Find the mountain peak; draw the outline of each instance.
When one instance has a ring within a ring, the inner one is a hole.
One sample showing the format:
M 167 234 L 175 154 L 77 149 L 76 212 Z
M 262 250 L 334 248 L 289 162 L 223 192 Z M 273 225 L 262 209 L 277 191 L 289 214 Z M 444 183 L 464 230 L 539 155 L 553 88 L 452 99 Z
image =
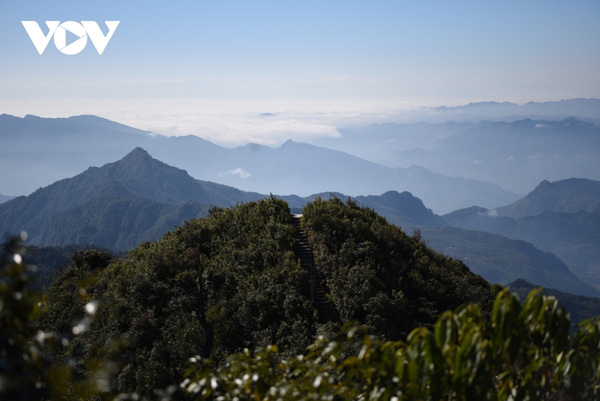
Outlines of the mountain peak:
M 529 216 L 536 216 L 541 213 L 545 212 L 570 213 L 575 213 L 579 211 L 586 211 L 592 213 L 600 209 L 600 181 L 580 178 L 571 178 L 552 182 L 546 180 L 542 181 L 534 190 L 513 204 L 496 209 L 499 215 L 511 217 L 514 219 L 518 219 Z
M 438 226 L 442 224 L 442 219 L 433 213 L 430 209 L 426 208 L 421 199 L 412 195 L 409 191 L 405 191 L 401 193 L 397 191 L 388 191 L 379 196 L 373 196 L 359 197 L 356 199 L 367 200 L 369 205 L 376 207 L 393 210 L 396 217 L 402 217 L 403 223 L 406 222 L 413 224 L 421 224 L 433 226 Z
M 148 175 L 149 176 L 153 174 L 162 174 L 164 169 L 171 170 L 180 170 L 178 169 L 167 165 L 160 161 L 155 159 L 144 149 L 140 147 L 136 147 L 121 159 L 116 162 L 108 165 L 113 165 L 118 170 L 126 173 L 135 171 L 136 174 Z M 181 171 L 185 173 L 182 169 Z
M 132 159 L 148 158 L 152 158 L 146 150 L 140 147 L 136 147 L 123 158 L 123 160 L 131 158 Z

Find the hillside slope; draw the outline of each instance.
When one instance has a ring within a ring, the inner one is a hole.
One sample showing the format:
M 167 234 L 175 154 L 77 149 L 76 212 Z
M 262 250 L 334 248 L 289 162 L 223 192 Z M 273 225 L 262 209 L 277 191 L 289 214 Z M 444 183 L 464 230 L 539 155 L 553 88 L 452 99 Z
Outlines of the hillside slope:
M 600 213 L 600 181 L 577 178 L 572 178 L 554 182 L 550 182 L 546 180 L 542 182 L 532 191 L 525 196 L 514 203 L 503 207 L 496 208 L 495 211 L 500 216 L 510 217 L 517 220 L 524 217 L 532 216 L 536 216 L 544 212 L 556 212 L 571 213 L 582 211 L 593 213 Z
M 600 289 L 600 215 L 600 181 L 572 178 L 551 183 L 547 181 L 542 182 L 526 196 L 512 204 L 492 210 L 481 208 L 462 209 L 443 216 L 447 225 L 497 234 L 513 239 L 524 240 L 547 252 L 551 252 L 559 256 L 580 279 Z
M 462 260 L 475 272 L 481 275 L 491 282 L 505 285 L 520 278 L 544 287 L 553 288 L 570 293 L 588 296 L 598 297 L 600 293 L 588 283 L 581 280 L 554 254 L 540 250 L 530 243 L 520 240 L 509 239 L 496 234 L 452 227 L 420 227 L 421 234 L 431 247 L 445 254 Z
M 259 199 L 263 195 L 244 192 L 227 186 L 195 180 L 184 171 L 155 160 L 144 149 L 136 148 L 120 160 L 100 167 L 92 167 L 77 176 L 59 181 L 26 197 L 19 197 L 0 205 L 0 225 L 5 233 L 16 233 L 24 230 L 29 234 L 30 242 L 37 245 L 67 245 L 69 240 L 90 241 L 98 245 L 124 251 L 146 239 L 158 239 L 165 231 L 183 222 L 182 218 L 196 217 L 198 212 L 208 209 L 209 205 L 229 206 L 241 202 Z M 129 235 L 131 240 L 121 241 L 117 238 L 106 239 L 99 233 L 110 230 L 116 236 Z M 146 232 L 136 231 L 126 234 L 126 230 L 136 228 L 126 223 L 127 217 L 137 221 L 134 226 L 145 228 Z M 180 205 L 194 201 L 196 206 L 183 210 Z M 112 228 L 102 227 L 112 219 Z M 92 220 L 96 223 L 91 229 L 86 228 Z M 114 219 L 125 219 L 114 226 Z M 153 234 L 148 238 L 148 230 Z M 116 232 L 117 228 L 125 231 Z M 72 231 L 66 232 L 67 227 Z
M 367 331 L 391 340 L 402 339 L 417 325 L 432 326 L 442 312 L 467 302 L 478 302 L 488 313 L 497 290 L 459 261 L 442 256 L 368 209 L 335 199 L 324 202 L 318 199 L 304 208 L 303 225 L 313 246 L 318 277 L 324 284 L 337 315 L 332 322 L 320 324 L 310 294 L 310 275 L 300 267 L 289 206 L 283 201 L 272 197 L 226 209 L 214 208 L 208 217 L 192 220 L 155 242 L 143 243 L 120 260 L 95 252 L 81 253 L 48 289 L 48 309 L 44 330 L 62 333 L 71 331 L 73 321 L 83 318 L 85 301 L 72 289 L 74 285 L 84 285 L 85 293 L 98 302 L 98 309 L 91 325 L 67 351 L 67 357 L 74 355 L 83 360 L 98 354 L 115 359 L 118 379 L 110 385 L 146 396 L 181 378 L 192 354 L 222 362 L 230 353 L 277 343 L 284 357 L 301 353 L 318 334 L 331 333 L 350 320 L 365 325 Z M 115 339 L 126 338 L 118 352 L 112 348 Z

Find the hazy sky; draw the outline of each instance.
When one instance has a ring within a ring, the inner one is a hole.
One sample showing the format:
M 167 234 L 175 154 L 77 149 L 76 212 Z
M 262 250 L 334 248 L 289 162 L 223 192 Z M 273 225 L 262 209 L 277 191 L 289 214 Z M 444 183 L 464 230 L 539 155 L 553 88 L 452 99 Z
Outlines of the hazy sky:
M 0 112 L 18 115 L 67 116 L 77 114 L 96 114 L 144 129 L 173 134 L 198 134 L 216 142 L 236 144 L 249 141 L 275 143 L 287 136 L 302 139 L 311 135 L 334 135 L 338 124 L 399 120 L 407 108 L 428 105 L 456 105 L 472 101 L 491 100 L 517 102 L 555 100 L 577 97 L 600 97 L 600 1 L 325 1 L 216 1 L 110 1 L 62 1 L 0 0 Z M 38 21 L 46 33 L 45 20 L 98 21 L 106 34 L 105 19 L 121 22 L 103 54 L 99 56 L 90 42 L 79 55 L 63 55 L 51 41 L 43 55 L 38 54 L 20 21 Z M 260 117 L 261 112 L 278 114 L 271 119 Z

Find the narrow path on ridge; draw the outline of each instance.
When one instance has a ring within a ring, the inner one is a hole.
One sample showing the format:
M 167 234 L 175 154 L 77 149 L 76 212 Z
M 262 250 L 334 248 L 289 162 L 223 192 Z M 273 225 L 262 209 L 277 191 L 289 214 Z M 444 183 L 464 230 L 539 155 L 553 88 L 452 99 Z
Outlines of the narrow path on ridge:
M 326 287 L 322 284 L 314 263 L 312 248 L 306 234 L 302 229 L 301 223 L 302 215 L 298 214 L 292 214 L 292 224 L 294 228 L 294 236 L 296 240 L 296 248 L 297 254 L 300 260 L 301 267 L 305 269 L 309 274 L 310 282 L 310 296 L 318 315 L 318 319 L 320 323 L 324 323 L 337 320 L 335 310 L 327 298 L 326 293 Z

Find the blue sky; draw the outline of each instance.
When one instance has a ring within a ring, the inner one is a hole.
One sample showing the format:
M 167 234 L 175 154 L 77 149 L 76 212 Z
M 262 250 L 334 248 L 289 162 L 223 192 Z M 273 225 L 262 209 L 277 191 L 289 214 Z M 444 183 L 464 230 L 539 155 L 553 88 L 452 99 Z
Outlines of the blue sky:
M 600 97 L 600 1 L 292 1 L 60 1 L 0 0 L 0 112 L 57 116 L 86 113 L 98 114 L 144 128 L 172 134 L 199 133 L 217 129 L 222 118 L 261 111 L 296 112 L 305 115 L 321 110 L 342 114 L 363 111 L 393 118 L 397 110 L 409 106 L 462 104 L 471 101 L 492 100 L 517 102 L 555 100 L 577 97 Z M 113 20 L 122 21 L 101 57 L 90 43 L 80 55 L 62 55 L 51 42 L 43 55 L 39 56 L 21 24 L 22 20 L 96 21 Z M 166 121 L 165 110 L 179 110 L 184 103 L 191 109 L 207 107 L 204 126 L 200 118 L 177 113 L 177 121 Z M 334 124 L 314 115 L 316 126 Z M 236 137 L 234 126 L 231 143 L 245 140 Z M 136 99 L 136 108 L 126 109 L 132 100 Z

